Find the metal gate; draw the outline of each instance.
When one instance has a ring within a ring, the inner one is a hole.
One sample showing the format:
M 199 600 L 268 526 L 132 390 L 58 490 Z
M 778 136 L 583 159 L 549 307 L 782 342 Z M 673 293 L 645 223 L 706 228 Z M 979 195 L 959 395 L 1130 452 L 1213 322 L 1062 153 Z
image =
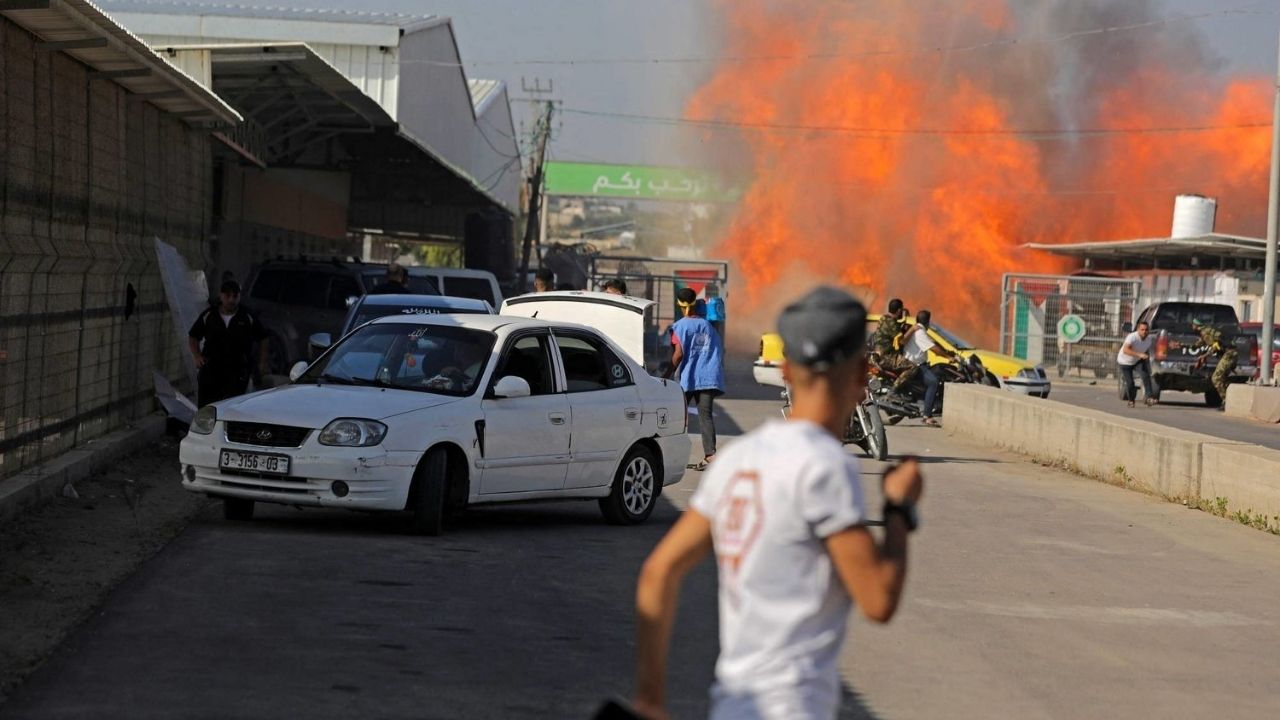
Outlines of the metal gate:
M 1115 374 L 1115 358 L 1140 309 L 1142 282 L 1135 279 L 1019 274 L 1004 274 L 1003 281 L 1000 351 L 1057 370 L 1057 377 L 1089 374 L 1100 379 Z M 1068 344 L 1059 340 L 1057 327 L 1060 319 L 1069 314 L 1077 315 L 1084 320 L 1086 334 L 1078 343 Z

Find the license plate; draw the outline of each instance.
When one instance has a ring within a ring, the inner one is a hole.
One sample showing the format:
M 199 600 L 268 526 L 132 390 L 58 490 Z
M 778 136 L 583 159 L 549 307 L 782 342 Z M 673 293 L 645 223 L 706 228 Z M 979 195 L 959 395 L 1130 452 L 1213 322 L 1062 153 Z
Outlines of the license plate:
M 222 450 L 220 456 L 220 468 L 224 469 L 278 475 L 288 475 L 290 467 L 290 457 L 281 455 L 274 455 L 226 450 Z

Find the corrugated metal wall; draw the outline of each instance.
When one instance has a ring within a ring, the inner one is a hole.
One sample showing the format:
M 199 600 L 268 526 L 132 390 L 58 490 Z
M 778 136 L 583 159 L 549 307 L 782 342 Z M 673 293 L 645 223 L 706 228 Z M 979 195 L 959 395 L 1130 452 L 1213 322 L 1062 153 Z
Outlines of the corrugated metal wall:
M 193 267 L 205 267 L 211 174 L 209 138 L 106 80 L 90 80 L 86 67 L 59 53 L 36 50 L 33 37 L 7 20 L 0 19 L 0 248 L 0 477 L 5 477 L 119 427 L 153 410 L 152 373 L 156 369 L 175 381 L 183 377 L 154 250 L 156 236 L 176 246 Z

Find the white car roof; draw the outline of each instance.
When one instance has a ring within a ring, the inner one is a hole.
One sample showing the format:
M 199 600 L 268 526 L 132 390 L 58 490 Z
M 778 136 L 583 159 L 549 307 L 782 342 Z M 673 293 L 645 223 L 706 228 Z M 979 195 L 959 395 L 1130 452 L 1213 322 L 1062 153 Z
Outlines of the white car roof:
M 381 317 L 371 321 L 370 324 L 398 323 L 450 326 L 492 332 L 510 326 L 541 328 L 566 325 L 562 323 L 554 323 L 533 319 L 478 314 L 462 315 L 438 314 L 440 315 L 398 315 Z
M 429 308 L 468 310 L 481 310 L 487 312 L 493 312 L 491 305 L 482 300 L 449 296 L 412 294 L 368 294 L 363 296 L 361 302 L 362 306 L 407 306 Z

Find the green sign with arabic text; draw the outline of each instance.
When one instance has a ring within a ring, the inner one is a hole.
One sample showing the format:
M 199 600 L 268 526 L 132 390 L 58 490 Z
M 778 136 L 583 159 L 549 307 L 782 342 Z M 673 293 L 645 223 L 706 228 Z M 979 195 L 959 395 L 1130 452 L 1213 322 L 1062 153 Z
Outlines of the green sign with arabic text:
M 547 162 L 545 169 L 545 188 L 548 195 L 620 198 L 677 202 L 706 203 L 734 202 L 741 196 L 740 188 L 731 187 L 716 173 L 700 170 L 665 167 L 559 162 Z

